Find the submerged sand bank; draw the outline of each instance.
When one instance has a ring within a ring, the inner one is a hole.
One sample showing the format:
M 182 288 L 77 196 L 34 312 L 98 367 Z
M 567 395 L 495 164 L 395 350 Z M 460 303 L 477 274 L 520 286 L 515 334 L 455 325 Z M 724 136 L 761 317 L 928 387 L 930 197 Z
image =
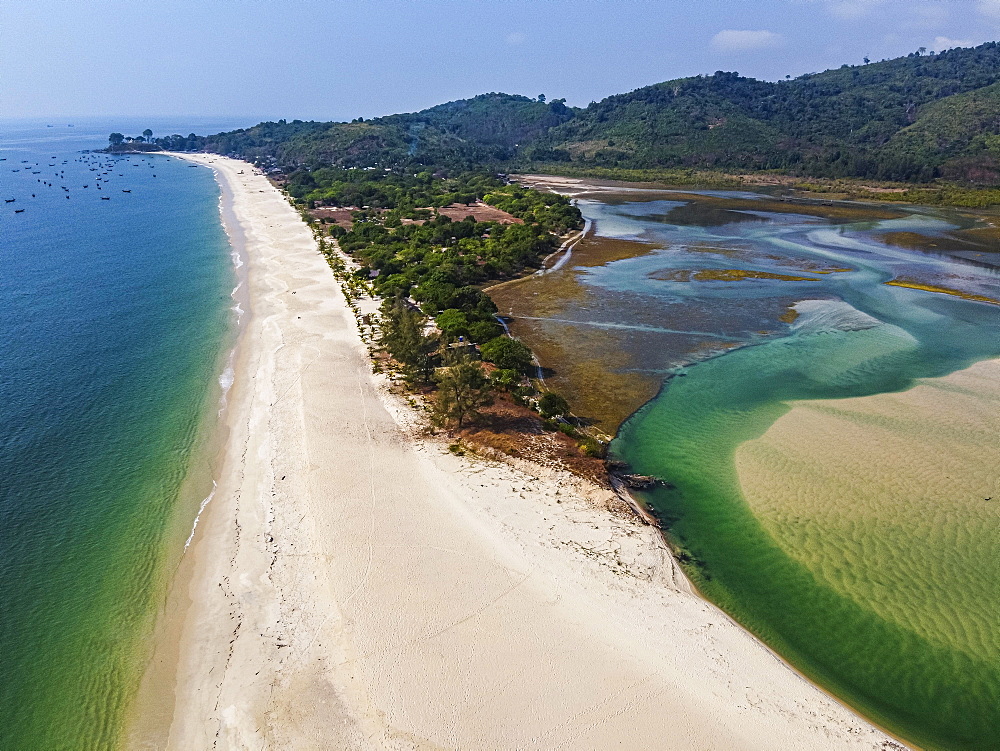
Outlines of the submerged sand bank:
M 1000 530 L 1000 360 L 983 361 L 943 378 L 925 379 L 908 391 L 848 399 L 799 401 L 761 437 L 738 447 L 736 465 L 746 502 L 779 546 L 811 571 L 818 580 L 888 622 L 911 631 L 928 641 L 990 660 L 1000 659 L 1000 635 L 995 626 L 1000 563 L 996 554 Z
M 173 598 L 187 601 L 171 644 L 159 644 L 157 660 L 177 666 L 169 685 L 151 685 L 167 722 L 161 731 L 132 737 L 136 747 L 182 749 L 514 749 L 722 749 L 881 748 L 888 738 L 794 673 L 716 609 L 688 591 L 655 531 L 615 508 L 611 495 L 557 471 L 470 461 L 413 436 L 410 413 L 387 396 L 374 377 L 349 310 L 307 227 L 276 189 L 244 163 L 218 157 L 184 156 L 215 169 L 246 239 L 251 317 L 242 337 L 227 417 L 229 436 L 214 498 L 200 521 Z

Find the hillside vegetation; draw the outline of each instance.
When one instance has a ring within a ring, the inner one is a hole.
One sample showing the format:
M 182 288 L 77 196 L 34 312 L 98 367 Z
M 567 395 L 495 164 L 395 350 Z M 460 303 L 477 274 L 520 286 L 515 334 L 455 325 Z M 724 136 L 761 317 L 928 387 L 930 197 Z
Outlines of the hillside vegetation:
M 254 162 L 283 168 L 332 166 L 357 167 L 408 165 L 445 165 L 456 168 L 506 162 L 515 158 L 520 144 L 530 142 L 574 115 L 561 100 L 546 103 L 522 96 L 492 93 L 436 106 L 418 113 L 393 115 L 368 121 L 358 119 L 349 123 L 291 121 L 265 122 L 251 128 L 208 136 L 170 136 L 157 141 L 163 148 L 181 150 L 202 150 L 234 155 Z
M 582 109 L 567 107 L 564 102 L 493 93 L 432 107 L 423 111 L 349 123 L 267 122 L 248 129 L 208 136 L 173 136 L 156 140 L 164 148 L 207 150 L 234 155 L 283 170 L 326 166 L 404 168 L 428 165 L 456 168 L 541 169 L 563 167 L 581 169 L 772 171 L 805 176 L 923 182 L 939 178 L 957 182 L 992 185 L 1000 183 L 1000 43 L 990 42 L 975 48 L 958 48 L 935 54 L 913 53 L 907 57 L 836 69 L 778 82 L 759 81 L 730 72 L 672 80 L 607 98 Z
M 1000 45 L 989 43 L 973 49 L 955 49 L 933 55 L 917 55 L 860 66 L 848 66 L 787 81 L 763 82 L 728 73 L 670 81 L 608 98 L 587 108 L 570 122 L 552 129 L 528 150 L 536 159 L 582 162 L 608 167 L 645 168 L 689 167 L 734 170 L 771 170 L 826 177 L 861 177 L 885 180 L 925 181 L 938 177 L 995 181 L 1000 173 L 1000 152 L 988 137 L 1000 133 L 1000 122 L 993 114 L 999 102 L 995 85 L 1000 79 Z

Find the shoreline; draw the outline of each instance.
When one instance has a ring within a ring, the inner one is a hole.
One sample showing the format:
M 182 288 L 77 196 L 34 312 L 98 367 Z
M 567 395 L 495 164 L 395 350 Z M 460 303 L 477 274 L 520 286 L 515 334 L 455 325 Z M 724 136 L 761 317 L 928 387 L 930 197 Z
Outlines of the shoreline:
M 891 739 L 802 678 L 713 606 L 678 587 L 677 570 L 657 530 L 641 524 L 614 494 L 552 469 L 453 457 L 440 442 L 416 438 L 415 416 L 374 377 L 350 311 L 308 228 L 280 193 L 247 164 L 212 155 L 182 156 L 211 167 L 232 190 L 232 211 L 245 233 L 251 315 L 242 334 L 225 421 L 230 425 L 215 497 L 206 508 L 171 590 L 176 627 L 156 644 L 156 662 L 175 665 L 174 682 L 150 670 L 146 686 L 167 726 L 155 733 L 139 718 L 130 745 L 139 748 L 502 748 L 604 747 L 625 741 L 631 748 L 880 748 Z
M 152 648 L 146 656 L 146 666 L 139 686 L 126 716 L 124 737 L 128 748 L 159 748 L 168 731 L 173 712 L 173 693 L 166 699 L 162 687 L 175 684 L 180 641 L 180 629 L 189 605 L 186 590 L 194 574 L 192 568 L 193 559 L 187 553 L 198 532 L 199 525 L 219 490 L 220 470 L 233 428 L 230 419 L 230 398 L 244 345 L 244 335 L 252 315 L 248 276 L 247 242 L 241 225 L 233 212 L 233 194 L 230 184 L 220 180 L 212 171 L 220 191 L 218 206 L 220 220 L 228 242 L 235 285 L 230 295 L 234 320 L 225 347 L 219 354 L 219 368 L 213 392 L 217 396 L 206 409 L 201 430 L 201 449 L 199 459 L 192 463 L 191 474 L 184 484 L 193 491 L 181 494 L 178 500 L 182 506 L 172 526 L 181 534 L 184 549 L 168 553 L 172 560 L 172 568 L 167 574 L 167 588 L 157 612 L 151 638 Z M 192 487 L 208 487 L 210 481 L 212 489 L 195 494 Z M 159 152 L 151 153 L 183 159 L 181 155 Z M 193 518 L 183 514 L 195 509 Z

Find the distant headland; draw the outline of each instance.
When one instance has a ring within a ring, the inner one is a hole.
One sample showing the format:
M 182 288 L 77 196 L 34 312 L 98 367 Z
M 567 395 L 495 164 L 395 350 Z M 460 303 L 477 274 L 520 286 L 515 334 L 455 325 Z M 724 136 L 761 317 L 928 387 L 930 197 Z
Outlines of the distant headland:
M 108 153 L 132 153 L 164 151 L 163 147 L 158 143 L 158 139 L 154 140 L 152 130 L 147 128 L 141 135 L 133 136 L 128 136 L 118 132 L 110 133 L 109 138 L 109 146 L 104 150 Z

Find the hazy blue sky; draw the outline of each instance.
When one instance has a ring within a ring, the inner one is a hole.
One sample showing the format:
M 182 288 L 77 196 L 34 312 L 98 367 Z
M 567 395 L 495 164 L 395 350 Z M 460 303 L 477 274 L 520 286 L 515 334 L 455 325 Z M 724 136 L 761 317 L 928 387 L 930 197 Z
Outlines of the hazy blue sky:
M 0 118 L 63 115 L 245 115 L 249 118 L 347 119 L 416 110 L 433 104 L 490 91 L 565 97 L 573 106 L 671 78 L 725 69 L 771 80 L 858 62 L 902 55 L 922 47 L 937 50 L 1000 38 L 1000 0 L 658 0 L 351 0 L 173 0 L 169 2 L 94 0 L 0 0 Z

